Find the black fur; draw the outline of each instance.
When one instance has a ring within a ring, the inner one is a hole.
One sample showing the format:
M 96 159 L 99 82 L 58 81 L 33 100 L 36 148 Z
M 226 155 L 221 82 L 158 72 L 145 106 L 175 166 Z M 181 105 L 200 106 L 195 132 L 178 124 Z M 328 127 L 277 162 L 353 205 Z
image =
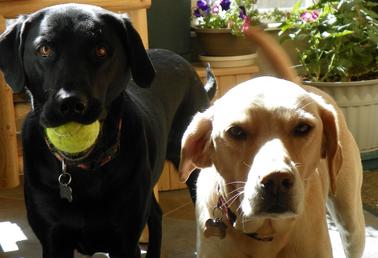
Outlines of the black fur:
M 23 129 L 25 192 L 28 221 L 42 244 L 44 258 L 72 258 L 74 249 L 89 255 L 100 251 L 109 253 L 111 257 L 140 257 L 138 240 L 147 221 L 150 228 L 150 241 L 148 257 L 160 257 L 162 213 L 152 191 L 160 175 L 165 158 L 171 160 L 178 165 L 181 136 L 194 113 L 207 107 L 209 100 L 201 82 L 189 63 L 169 51 L 155 50 L 145 51 L 139 36 L 126 18 L 97 7 L 85 5 L 67 4 L 48 8 L 18 19 L 16 23 L 0 36 L 0 66 L 8 83 L 14 91 L 28 90 L 33 100 L 33 111 L 28 114 Z M 116 142 L 118 121 L 122 120 L 120 149 L 115 158 L 101 167 L 95 166 L 89 172 L 74 165 L 67 167 L 72 177 L 73 200 L 71 204 L 59 195 L 58 177 L 61 173 L 61 163 L 51 152 L 47 146 L 44 134 L 45 127 L 53 127 L 72 121 L 88 124 L 98 119 L 102 124 L 101 136 L 86 160 L 94 161 L 100 157 L 103 151 Z M 66 112 L 61 103 L 62 96 L 68 94 L 82 104 L 83 109 Z M 46 57 L 37 54 L 40 46 L 47 46 L 53 51 Z M 98 46 L 107 48 L 106 57 L 98 57 L 95 50 Z

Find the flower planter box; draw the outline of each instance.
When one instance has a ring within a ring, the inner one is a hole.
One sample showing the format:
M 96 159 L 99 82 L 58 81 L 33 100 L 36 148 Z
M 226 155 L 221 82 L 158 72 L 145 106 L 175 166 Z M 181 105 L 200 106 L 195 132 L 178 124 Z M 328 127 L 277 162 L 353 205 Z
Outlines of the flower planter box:
M 207 29 L 195 28 L 195 31 L 203 51 L 206 56 L 235 56 L 248 55 L 256 52 L 256 45 L 252 44 L 243 37 L 241 36 L 236 36 L 232 34 L 230 29 Z

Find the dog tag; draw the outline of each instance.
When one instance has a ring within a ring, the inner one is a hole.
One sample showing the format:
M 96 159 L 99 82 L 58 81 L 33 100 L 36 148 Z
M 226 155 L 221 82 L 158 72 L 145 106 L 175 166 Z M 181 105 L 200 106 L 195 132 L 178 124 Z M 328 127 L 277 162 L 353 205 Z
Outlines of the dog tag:
M 67 200 L 71 203 L 73 198 L 72 197 L 72 188 L 70 186 L 63 184 L 60 183 L 59 186 L 60 184 L 60 196 L 62 199 L 66 199 Z
M 70 184 L 72 179 L 70 174 L 66 172 L 67 168 L 65 163 L 63 160 L 62 165 L 62 173 L 58 178 L 59 185 L 60 191 L 60 197 L 67 200 L 71 203 L 73 198 L 72 197 L 72 188 L 68 185 Z
M 216 219 L 211 219 L 211 218 L 206 221 L 205 226 L 204 234 L 206 238 L 212 237 L 212 236 L 221 238 L 222 240 L 226 235 L 226 230 L 227 226 L 224 224 L 222 220 L 218 218 Z

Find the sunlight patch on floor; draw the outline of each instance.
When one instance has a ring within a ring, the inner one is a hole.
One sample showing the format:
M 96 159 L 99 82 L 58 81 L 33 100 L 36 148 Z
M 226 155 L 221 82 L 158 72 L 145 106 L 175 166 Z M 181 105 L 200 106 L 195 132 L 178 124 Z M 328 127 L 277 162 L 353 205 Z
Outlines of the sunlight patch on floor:
M 378 257 L 377 255 L 378 237 L 378 228 L 375 228 L 371 226 L 366 226 L 365 229 L 365 248 L 363 256 L 363 258 L 374 258 Z M 341 258 L 345 257 L 340 236 L 338 232 L 334 223 L 328 218 L 328 227 L 332 245 L 333 257 Z
M 19 249 L 17 245 L 17 242 L 27 240 L 27 238 L 21 229 L 17 224 L 8 221 L 4 222 L 0 222 L 0 246 L 3 252 L 8 252 L 20 250 Z

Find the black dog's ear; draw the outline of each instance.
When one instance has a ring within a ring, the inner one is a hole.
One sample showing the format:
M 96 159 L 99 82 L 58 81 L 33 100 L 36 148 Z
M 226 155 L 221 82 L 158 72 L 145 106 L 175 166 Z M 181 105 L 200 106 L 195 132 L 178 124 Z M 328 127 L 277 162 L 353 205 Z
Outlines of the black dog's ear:
M 13 24 L 2 34 L 0 36 L 0 68 L 4 74 L 5 79 L 14 92 L 19 92 L 23 90 L 25 85 L 25 76 L 23 67 L 22 56 L 22 50 L 23 46 L 22 41 L 22 34 L 24 26 L 24 22 L 28 16 L 22 16 Z
M 120 36 L 124 45 L 132 76 L 133 79 L 137 85 L 143 88 L 148 88 L 153 80 L 155 75 L 155 71 L 153 66 L 149 58 L 145 49 L 141 38 L 126 15 L 121 13 L 120 15 L 109 12 L 106 12 L 101 15 L 103 19 L 112 24 L 118 29 L 119 36 Z
M 145 88 L 149 87 L 155 76 L 155 71 L 153 66 L 151 62 L 143 45 L 142 39 L 131 23 L 128 18 L 122 18 L 125 27 L 126 33 L 126 50 L 130 64 L 133 80 L 141 87 Z

